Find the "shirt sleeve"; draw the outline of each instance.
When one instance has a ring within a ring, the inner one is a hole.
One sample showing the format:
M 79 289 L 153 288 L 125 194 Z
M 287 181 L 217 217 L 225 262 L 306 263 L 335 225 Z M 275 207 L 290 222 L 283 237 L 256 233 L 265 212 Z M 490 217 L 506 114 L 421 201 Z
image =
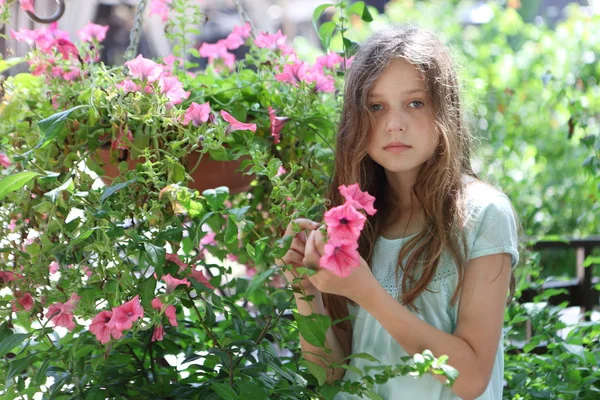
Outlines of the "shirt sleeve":
M 494 196 L 480 211 L 475 227 L 475 235 L 468 259 L 472 259 L 488 255 L 503 253 L 507 253 L 511 255 L 513 269 L 519 262 L 518 244 L 517 225 L 514 211 L 508 198 L 504 194 L 499 194 Z

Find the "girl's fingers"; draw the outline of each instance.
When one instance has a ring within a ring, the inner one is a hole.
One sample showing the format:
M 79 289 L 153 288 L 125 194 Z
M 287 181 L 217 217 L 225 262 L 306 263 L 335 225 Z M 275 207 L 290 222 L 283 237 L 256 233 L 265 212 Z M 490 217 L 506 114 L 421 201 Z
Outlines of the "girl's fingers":
M 315 232 L 317 231 L 312 231 L 308 237 L 305 249 L 305 256 L 302 263 L 308 267 L 317 268 L 319 263 L 319 257 L 315 247 Z
M 302 262 L 304 256 L 298 253 L 294 252 L 290 253 L 288 253 L 284 259 L 284 260 L 286 264 L 290 264 L 295 267 L 299 267 L 303 265 Z
M 290 236 L 294 234 L 293 227 L 294 222 L 297 223 L 301 231 L 306 230 L 313 230 L 317 228 L 318 228 L 319 224 L 316 222 L 309 219 L 303 218 L 299 218 L 294 220 L 288 225 L 286 229 L 285 234 Z

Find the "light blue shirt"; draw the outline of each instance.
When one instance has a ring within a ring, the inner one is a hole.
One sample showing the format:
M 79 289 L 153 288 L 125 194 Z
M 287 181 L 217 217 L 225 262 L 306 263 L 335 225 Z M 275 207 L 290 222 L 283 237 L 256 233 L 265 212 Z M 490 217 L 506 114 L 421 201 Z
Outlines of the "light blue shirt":
M 465 187 L 467 219 L 465 229 L 469 254 L 467 260 L 499 253 L 507 253 L 511 255 L 513 268 L 518 262 L 518 242 L 516 222 L 510 202 L 504 194 L 480 182 L 472 182 Z M 456 265 L 449 253 L 444 252 L 438 266 L 436 274 L 429 286 L 414 302 L 418 311 L 411 311 L 427 323 L 445 332 L 452 333 L 456 330 L 459 303 L 451 304 L 451 299 L 458 282 Z M 349 305 L 349 314 L 356 317 L 353 322 L 352 354 L 367 353 L 377 358 L 381 364 L 362 359 L 352 359 L 350 365 L 361 370 L 370 365 L 394 365 L 400 363 L 400 358 L 408 355 L 376 319 L 360 307 Z M 450 400 L 461 399 L 448 388 L 428 373 L 419 379 L 408 376 L 394 378 L 383 384 L 374 386 L 374 391 L 386 400 Z M 396 281 L 395 272 L 400 250 L 405 242 L 412 237 L 390 240 L 381 236 L 376 240 L 372 262 L 373 274 L 390 295 L 397 298 L 401 280 Z M 501 400 L 503 385 L 503 338 L 501 338 L 497 352 L 489 385 L 479 400 Z M 353 370 L 347 370 L 343 380 L 360 381 L 359 377 Z M 359 399 L 360 397 L 343 392 L 336 395 L 335 400 Z M 453 365 L 450 358 L 448 364 Z

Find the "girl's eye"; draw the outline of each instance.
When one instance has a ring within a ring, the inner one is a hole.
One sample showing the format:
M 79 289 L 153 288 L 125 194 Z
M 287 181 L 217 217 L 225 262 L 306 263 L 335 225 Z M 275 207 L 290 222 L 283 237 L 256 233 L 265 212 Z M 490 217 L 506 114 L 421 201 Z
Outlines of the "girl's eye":
M 370 110 L 374 112 L 375 112 L 379 111 L 383 109 L 383 106 L 380 104 L 373 104 L 370 106 Z
M 424 103 L 422 101 L 418 100 L 413 100 L 415 101 L 412 101 L 408 104 L 413 108 L 420 108 L 424 106 Z

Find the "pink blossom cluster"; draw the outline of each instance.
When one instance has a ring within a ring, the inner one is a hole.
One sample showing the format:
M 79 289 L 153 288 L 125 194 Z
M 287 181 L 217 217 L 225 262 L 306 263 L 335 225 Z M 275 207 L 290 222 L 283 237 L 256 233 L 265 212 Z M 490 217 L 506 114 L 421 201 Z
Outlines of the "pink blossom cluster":
M 56 327 L 64 327 L 71 331 L 75 328 L 75 324 L 73 312 L 80 298 L 76 293 L 72 293 L 68 301 L 64 303 L 57 302 L 50 305 L 45 315 L 54 325 Z
M 123 336 L 123 332 L 132 328 L 134 322 L 143 317 L 144 311 L 140 303 L 139 296 L 136 295 L 134 298 L 111 310 L 106 310 L 102 311 L 93 318 L 89 327 L 89 331 L 93 333 L 100 342 L 104 344 L 111 340 L 111 338 L 118 339 Z
M 176 309 L 174 305 L 169 305 L 165 306 L 158 297 L 152 300 L 151 304 L 154 309 L 158 310 L 161 316 L 164 312 L 164 315 L 168 317 L 169 323 L 173 326 L 179 326 L 176 317 Z M 151 339 L 153 343 L 154 341 L 162 341 L 164 337 L 164 328 L 161 322 L 155 325 L 155 328 Z
M 358 240 L 367 218 L 358 210 L 362 210 L 367 214 L 371 216 L 375 214 L 376 210 L 373 206 L 375 198 L 368 193 L 361 191 L 358 184 L 353 184 L 349 186 L 341 185 L 338 189 L 346 201 L 343 205 L 335 207 L 325 213 L 324 218 L 327 228 L 328 241 L 324 249 L 324 253 L 320 260 L 320 266 L 331 271 L 342 278 L 351 274 L 352 270 L 360 265 L 360 255 L 358 251 Z
M 28 61 L 33 68 L 32 75 L 45 75 L 49 77 L 61 77 L 69 82 L 81 76 L 81 71 L 77 64 L 82 61 L 78 49 L 70 39 L 68 32 L 59 29 L 56 22 L 49 25 L 49 27 L 31 30 L 22 28 L 18 31 L 11 31 L 11 36 L 18 41 L 24 41 L 31 47 L 35 46 L 41 52 L 33 55 Z M 105 39 L 108 27 L 90 23 L 76 32 L 81 41 L 96 44 L 101 42 Z M 86 55 L 86 62 L 99 60 L 99 52 Z M 25 9 L 29 9 L 30 3 L 22 1 L 21 6 Z
M 199 47 L 199 53 L 201 57 L 205 57 L 209 59 L 209 63 L 213 63 L 216 59 L 221 59 L 227 67 L 232 67 L 235 62 L 235 55 L 228 50 L 235 50 L 244 44 L 250 35 L 251 31 L 250 23 L 246 23 L 241 26 L 235 26 L 232 32 L 224 39 L 220 40 L 214 44 L 204 43 Z

